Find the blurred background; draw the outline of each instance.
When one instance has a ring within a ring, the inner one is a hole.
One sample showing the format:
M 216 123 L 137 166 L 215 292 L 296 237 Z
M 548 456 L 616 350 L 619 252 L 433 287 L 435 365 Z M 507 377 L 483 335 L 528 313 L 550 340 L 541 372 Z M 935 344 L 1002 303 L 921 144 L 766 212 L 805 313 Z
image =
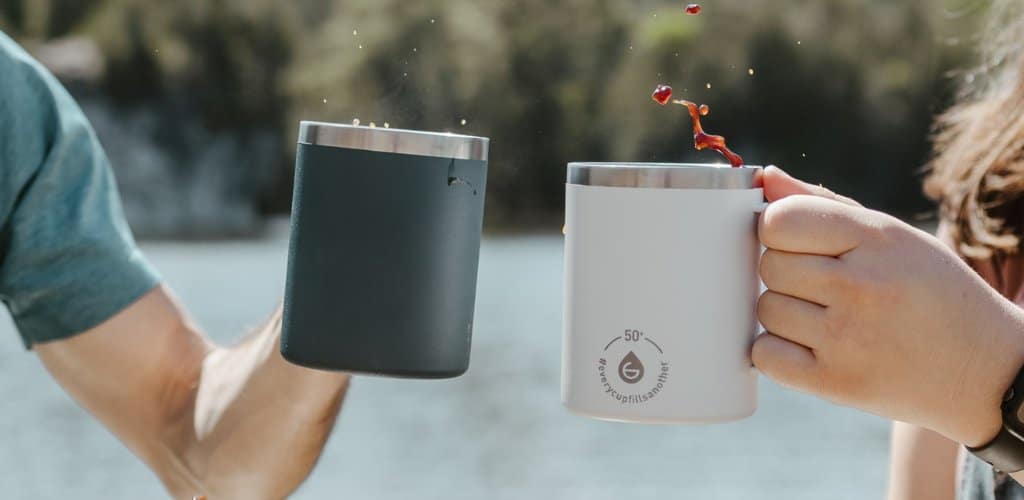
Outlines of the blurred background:
M 61 78 L 91 118 L 116 170 L 130 223 L 154 262 L 214 337 L 227 343 L 267 315 L 281 297 L 297 122 L 306 119 L 474 134 L 492 137 L 485 243 L 482 254 L 473 370 L 460 380 L 430 383 L 359 378 L 320 467 L 297 498 L 620 498 L 666 494 L 681 498 L 878 498 L 885 487 L 887 422 L 763 384 L 761 411 L 748 421 L 715 427 L 649 427 L 594 422 L 567 415 L 558 402 L 561 296 L 561 226 L 565 164 L 570 161 L 720 161 L 713 152 L 693 152 L 688 119 L 682 108 L 661 108 L 648 97 L 657 83 L 672 84 L 678 96 L 712 106 L 705 128 L 721 135 L 752 164 L 775 164 L 876 207 L 925 224 L 931 209 L 920 193 L 921 166 L 927 160 L 931 119 L 951 102 L 971 60 L 986 0 L 705 0 L 701 16 L 685 16 L 682 1 L 520 0 L 505 3 L 464 0 L 0 0 L 0 26 Z M 7 498 L 156 498 L 163 494 L 155 479 L 53 384 L 11 330 L 0 344 L 0 488 Z

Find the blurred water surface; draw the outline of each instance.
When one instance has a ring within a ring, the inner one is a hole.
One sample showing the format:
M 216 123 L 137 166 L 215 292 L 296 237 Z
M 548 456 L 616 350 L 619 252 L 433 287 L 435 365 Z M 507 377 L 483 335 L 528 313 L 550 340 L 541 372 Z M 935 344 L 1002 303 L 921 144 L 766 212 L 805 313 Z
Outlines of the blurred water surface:
M 504 499 L 533 498 L 557 499 L 688 498 L 842 499 L 881 498 L 885 484 L 888 426 L 886 421 L 784 390 L 763 379 L 760 408 L 752 419 L 718 426 L 643 426 L 593 421 L 568 414 L 559 403 L 562 241 L 558 236 L 488 237 L 482 251 L 472 367 L 466 376 L 452 381 L 430 382 L 361 378 L 355 380 L 338 426 L 316 471 L 294 499 Z M 165 494 L 152 474 L 60 390 L 32 354 L 24 352 L 7 318 L 0 325 L 0 477 L 2 498 L 77 499 L 161 498 Z M 143 247 L 200 323 L 219 341 L 231 341 L 267 316 L 280 297 L 284 279 L 286 241 L 280 234 L 257 241 L 210 243 L 150 243 Z

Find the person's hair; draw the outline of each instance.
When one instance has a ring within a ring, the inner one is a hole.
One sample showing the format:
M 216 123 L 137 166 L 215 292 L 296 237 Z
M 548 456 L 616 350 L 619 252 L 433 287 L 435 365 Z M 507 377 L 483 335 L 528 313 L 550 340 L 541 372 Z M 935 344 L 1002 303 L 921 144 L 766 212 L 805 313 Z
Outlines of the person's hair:
M 981 44 L 981 66 L 963 76 L 965 84 L 959 103 L 939 117 L 934 130 L 934 154 L 924 186 L 926 195 L 938 202 L 940 220 L 946 223 L 957 250 L 966 258 L 983 259 L 1018 253 L 1024 243 L 1024 3 L 1020 0 L 996 0 L 992 5 L 991 20 Z

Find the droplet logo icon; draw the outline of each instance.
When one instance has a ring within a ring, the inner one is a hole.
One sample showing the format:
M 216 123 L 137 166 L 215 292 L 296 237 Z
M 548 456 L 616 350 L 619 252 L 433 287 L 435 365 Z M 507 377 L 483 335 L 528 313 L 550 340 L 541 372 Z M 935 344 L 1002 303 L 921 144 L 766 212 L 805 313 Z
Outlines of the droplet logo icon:
M 635 384 L 642 380 L 644 373 L 644 366 L 634 352 L 630 351 L 621 361 L 618 368 L 618 373 L 621 379 L 628 384 Z

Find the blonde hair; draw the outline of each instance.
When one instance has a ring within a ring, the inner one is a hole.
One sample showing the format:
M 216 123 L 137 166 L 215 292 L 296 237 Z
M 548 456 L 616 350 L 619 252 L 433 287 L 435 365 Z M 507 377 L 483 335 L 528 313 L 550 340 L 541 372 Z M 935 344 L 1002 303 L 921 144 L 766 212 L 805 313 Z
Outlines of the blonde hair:
M 997 0 L 992 6 L 991 19 L 980 49 L 982 64 L 975 70 L 965 75 L 965 84 L 960 102 L 937 119 L 934 138 L 934 154 L 924 186 L 926 195 L 939 202 L 939 217 L 950 229 L 949 233 L 961 254 L 967 258 L 982 259 L 1017 253 L 1021 248 L 1024 235 L 1024 34 L 1024 3 L 1020 0 Z

